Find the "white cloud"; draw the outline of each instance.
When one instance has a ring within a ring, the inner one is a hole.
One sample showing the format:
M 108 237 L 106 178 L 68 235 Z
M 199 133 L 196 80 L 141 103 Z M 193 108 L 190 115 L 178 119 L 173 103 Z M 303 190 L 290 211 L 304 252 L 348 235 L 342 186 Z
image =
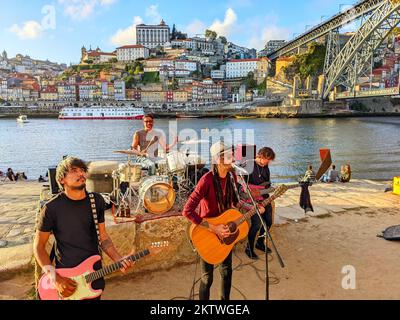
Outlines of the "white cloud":
M 260 36 L 255 36 L 251 37 L 249 42 L 249 46 L 255 48 L 259 50 L 263 49 L 268 41 L 273 40 L 288 40 L 290 36 L 290 33 L 288 29 L 280 27 L 276 25 L 268 25 L 270 26 L 264 28 Z
M 110 41 L 113 45 L 118 46 L 136 44 L 136 25 L 143 23 L 143 19 L 139 16 L 135 16 L 132 25 L 124 29 L 119 29 L 110 39 Z
M 124 29 L 119 29 L 114 35 L 110 37 L 110 41 L 113 45 L 118 46 L 136 44 L 136 25 L 144 23 L 143 18 L 139 16 L 135 16 L 133 21 L 131 25 Z M 151 5 L 145 9 L 145 14 L 147 19 L 146 23 L 153 24 L 159 24 L 162 19 L 161 15 L 158 11 L 158 5 Z M 103 1 L 113 2 L 116 0 L 104 0 Z
M 17 35 L 19 39 L 26 40 L 32 40 L 41 37 L 43 30 L 42 26 L 37 21 L 31 20 L 30 21 L 26 21 L 21 27 L 17 24 L 12 25 L 9 29 L 9 31 Z
M 217 18 L 209 28 L 210 29 L 214 31 L 219 35 L 225 36 L 229 36 L 234 30 L 235 26 L 235 24 L 237 21 L 237 16 L 235 12 L 232 8 L 228 8 L 225 14 L 224 22 L 223 20 L 222 22 L 219 20 Z
M 204 34 L 207 28 L 206 24 L 201 21 L 197 19 L 193 21 L 188 25 L 184 28 L 184 32 L 188 34 L 188 36 L 194 36 L 197 34 Z
M 162 19 L 162 17 L 160 13 L 158 11 L 158 5 L 151 5 L 147 8 L 146 9 L 146 17 L 149 18 L 149 23 L 154 24 L 159 24 Z
M 87 18 L 92 15 L 99 6 L 104 7 L 109 6 L 117 2 L 117 0 L 58 0 L 59 4 L 64 5 L 64 14 L 65 14 L 75 20 L 83 20 Z

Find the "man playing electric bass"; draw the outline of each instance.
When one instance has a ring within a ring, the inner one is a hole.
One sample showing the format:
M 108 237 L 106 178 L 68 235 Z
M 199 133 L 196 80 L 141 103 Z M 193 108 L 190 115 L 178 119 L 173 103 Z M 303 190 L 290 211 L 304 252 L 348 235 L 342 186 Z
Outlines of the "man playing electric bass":
M 64 160 L 58 165 L 56 173 L 56 180 L 63 192 L 56 196 L 45 205 L 41 211 L 34 243 L 34 254 L 38 263 L 54 284 L 61 298 L 71 297 L 77 289 L 77 283 L 69 278 L 63 277 L 54 272 L 49 255 L 46 250 L 46 244 L 52 231 L 56 241 L 55 259 L 56 269 L 74 268 L 90 257 L 100 255 L 102 250 L 115 262 L 121 262 L 123 273 L 132 266 L 132 262 L 122 257 L 114 246 L 106 231 L 104 216 L 105 203 L 101 195 L 94 193 L 92 199 L 86 191 L 86 177 L 88 168 L 84 161 L 71 157 Z M 105 286 L 104 279 L 100 279 L 90 284 L 94 290 L 103 290 Z M 93 266 L 96 271 L 101 268 L 101 260 Z M 97 212 L 97 222 L 93 212 L 93 206 Z
M 203 231 L 216 235 L 221 241 L 232 236 L 230 229 L 226 224 L 214 224 L 206 222 L 206 218 L 216 218 L 222 215 L 226 211 L 235 207 L 246 210 L 250 210 L 252 206 L 247 205 L 240 201 L 236 186 L 237 182 L 237 177 L 232 171 L 233 153 L 232 148 L 222 142 L 218 142 L 212 146 L 210 150 L 212 162 L 212 171 L 202 177 L 195 189 L 189 198 L 185 206 L 182 214 L 192 222 L 194 226 L 200 226 Z M 222 280 L 220 296 L 221 300 L 229 300 L 232 281 L 232 250 L 219 266 L 219 268 Z M 213 275 L 214 265 L 205 261 L 203 257 L 201 259 L 201 274 L 202 272 L 199 294 L 200 300 L 210 300 L 210 291 L 213 281 Z M 196 209 L 200 204 L 200 210 L 196 213 Z M 243 223 L 246 225 L 246 233 L 248 230 L 247 223 Z M 260 207 L 260 211 L 264 212 L 264 208 Z

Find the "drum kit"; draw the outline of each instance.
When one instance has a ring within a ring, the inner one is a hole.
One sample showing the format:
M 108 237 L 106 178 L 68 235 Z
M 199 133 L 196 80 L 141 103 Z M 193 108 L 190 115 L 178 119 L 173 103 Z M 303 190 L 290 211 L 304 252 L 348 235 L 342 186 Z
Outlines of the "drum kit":
M 205 167 L 205 164 L 199 155 L 187 152 L 186 154 L 178 151 L 173 151 L 154 161 L 156 166 L 156 175 L 150 177 L 142 167 L 141 163 L 136 163 L 132 157 L 139 157 L 143 155 L 135 150 L 117 150 L 112 153 L 127 155 L 128 161 L 120 165 L 118 169 L 113 171 L 112 175 L 113 181 L 113 190 L 110 197 L 113 204 L 113 212 L 114 218 L 120 222 L 134 221 L 134 215 L 142 213 L 148 213 L 158 215 L 162 215 L 172 210 L 175 205 L 182 207 L 190 194 L 194 189 L 199 179 L 208 171 Z M 181 142 L 186 145 L 203 143 L 209 141 L 196 141 Z

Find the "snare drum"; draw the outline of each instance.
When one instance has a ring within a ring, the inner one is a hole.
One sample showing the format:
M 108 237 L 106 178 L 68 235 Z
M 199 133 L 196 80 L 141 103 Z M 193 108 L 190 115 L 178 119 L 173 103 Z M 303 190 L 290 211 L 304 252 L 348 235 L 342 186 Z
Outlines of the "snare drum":
M 131 183 L 140 182 L 140 181 L 142 177 L 142 166 L 139 164 L 131 163 L 129 167 L 129 165 L 130 164 L 121 164 L 119 168 L 120 178 L 120 182 L 129 182 L 129 174 L 130 174 L 131 178 Z M 129 168 L 130 168 L 130 173 L 129 172 Z
M 175 202 L 176 198 L 176 194 L 174 190 L 169 181 L 169 177 L 165 176 L 154 176 L 150 177 L 147 177 L 142 180 L 141 186 L 139 190 L 139 196 L 144 206 L 150 213 L 155 214 L 163 214 L 171 210 Z
M 168 168 L 171 173 L 181 172 L 185 170 L 186 168 L 186 163 L 184 154 L 180 152 L 172 152 L 167 155 L 167 160 Z
M 168 175 L 168 167 L 167 160 L 160 160 L 156 162 L 157 172 L 157 173 L 159 176 L 163 176 Z

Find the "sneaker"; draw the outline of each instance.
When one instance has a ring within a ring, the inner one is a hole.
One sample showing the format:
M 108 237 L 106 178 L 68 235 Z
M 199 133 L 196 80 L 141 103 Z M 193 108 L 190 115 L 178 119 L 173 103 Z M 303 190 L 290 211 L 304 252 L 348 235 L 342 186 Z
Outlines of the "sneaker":
M 249 247 L 246 247 L 246 248 L 245 252 L 248 257 L 252 260 L 256 260 L 260 259 L 258 257 L 253 250 L 250 250 Z

